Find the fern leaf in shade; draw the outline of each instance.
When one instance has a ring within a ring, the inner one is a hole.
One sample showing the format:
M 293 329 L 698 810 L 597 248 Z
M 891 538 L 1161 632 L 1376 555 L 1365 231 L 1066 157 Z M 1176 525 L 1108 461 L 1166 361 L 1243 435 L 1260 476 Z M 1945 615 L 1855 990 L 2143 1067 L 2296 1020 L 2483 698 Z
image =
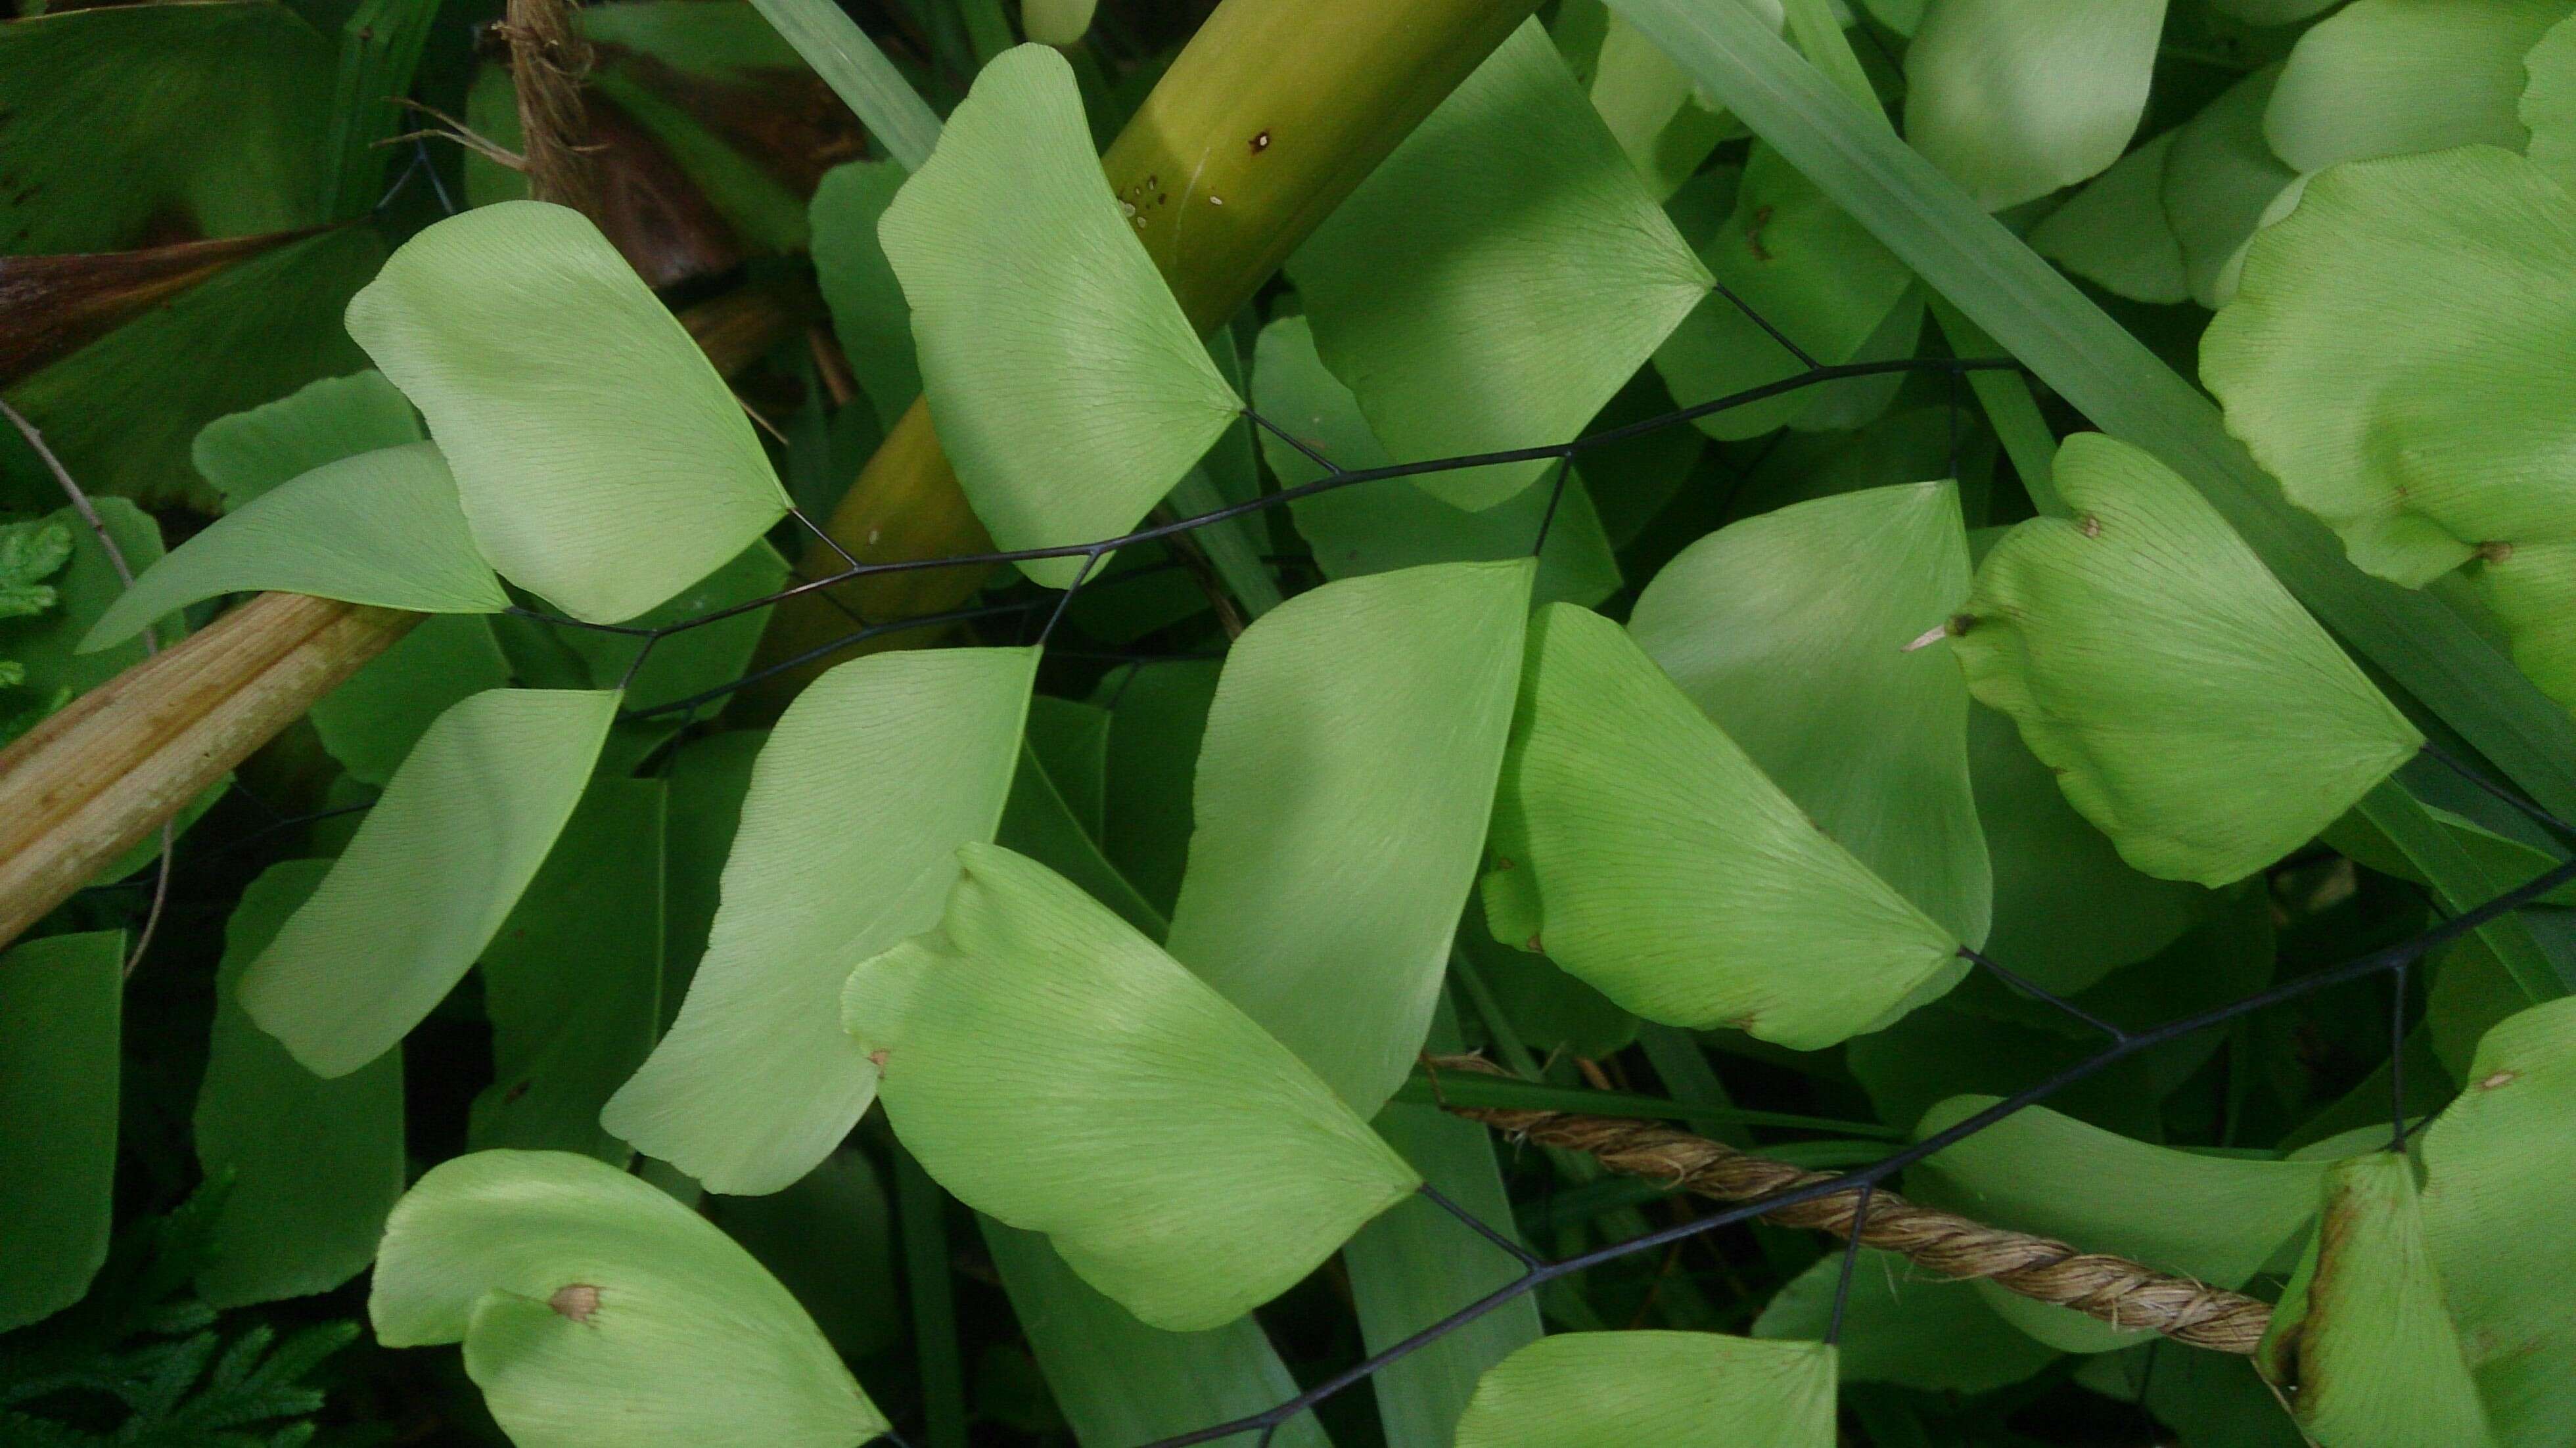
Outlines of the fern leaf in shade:
M 2162 0 L 1932 0 L 1906 54 L 1905 138 L 1993 211 L 2037 199 L 2102 172 L 2122 155 L 2144 114 L 2167 6 Z

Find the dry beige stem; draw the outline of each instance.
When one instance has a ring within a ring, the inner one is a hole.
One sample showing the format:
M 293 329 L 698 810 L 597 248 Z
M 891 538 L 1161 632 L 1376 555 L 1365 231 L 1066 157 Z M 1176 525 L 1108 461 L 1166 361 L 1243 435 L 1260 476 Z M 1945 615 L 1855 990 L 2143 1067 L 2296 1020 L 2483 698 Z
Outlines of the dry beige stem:
M 301 714 L 317 699 L 412 628 L 420 615 L 296 595 L 263 594 L 192 637 L 87 692 L 0 753 L 0 945 L 17 936 Z
M 2123 1330 L 2152 1330 L 2189 1345 L 2236 1354 L 2252 1354 L 2269 1324 L 2272 1308 L 2257 1299 L 2104 1254 L 2086 1253 L 2055 1239 L 2004 1229 L 1920 1205 L 1881 1187 L 1870 1192 L 1860 1232 L 1861 1244 L 1899 1254 L 1936 1276 L 1956 1280 L 1983 1279 L 2033 1300 L 2068 1307 Z M 1448 1111 L 1531 1141 L 1592 1156 L 1613 1171 L 1667 1182 L 1710 1199 L 1740 1203 L 1835 1179 L 1669 1127 L 1634 1120 L 1545 1111 L 1449 1106 Z M 1762 1214 L 1777 1224 L 1820 1230 L 1849 1240 L 1861 1194 L 1855 1190 L 1796 1203 Z M 1505 1074 L 1479 1057 L 1441 1056 L 1425 1062 L 1430 1070 Z

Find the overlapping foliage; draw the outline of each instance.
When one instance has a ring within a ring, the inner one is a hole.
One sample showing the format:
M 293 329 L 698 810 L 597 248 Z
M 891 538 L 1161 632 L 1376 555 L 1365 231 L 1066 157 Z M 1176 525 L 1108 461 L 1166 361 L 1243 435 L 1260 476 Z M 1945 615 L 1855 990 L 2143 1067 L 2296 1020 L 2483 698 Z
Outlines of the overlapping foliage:
M 967 1439 L 1447 1444 L 2082 1442 L 2168 1431 L 2187 1444 L 2555 1446 L 2576 1432 L 2576 1336 L 2551 1293 L 2576 1239 L 2565 894 L 2576 586 L 2560 363 L 2576 234 L 2576 23 L 2567 0 L 1877 1 L 1844 18 L 1821 0 L 1561 0 L 1519 23 L 1375 168 L 1260 241 L 1285 267 L 1230 323 L 1195 329 L 1144 212 L 1221 217 L 1191 176 L 1115 190 L 1093 158 L 1188 33 L 1138 7 L 1037 6 L 925 0 L 872 41 L 827 5 L 636 0 L 588 9 L 591 212 L 511 194 L 532 73 L 446 45 L 454 6 L 222 3 L 33 13 L 0 24 L 0 316 L 0 393 L 55 450 L 0 459 L 0 740 L 25 732 L 245 592 L 276 589 L 431 615 L 174 826 L 0 957 L 0 1428 L 37 1442 L 280 1442 L 393 1425 L 537 1445 Z M 2277 1305 L 2251 1366 L 2046 1303 L 1683 1210 L 1580 1156 L 1503 1149 L 1414 1064 L 1471 1045 L 1506 1066 L 1505 1102 L 1679 1115 L 1736 1144 Z M 916 629 L 813 586 L 959 563 L 848 535 L 785 562 L 850 489 L 950 487 L 981 595 Z M 772 608 L 842 608 L 852 646 L 778 710 L 740 693 Z M 462 112 L 478 159 L 389 146 L 399 93 Z M 274 1325 L 365 1316 L 381 1352 L 300 1385 L 347 1329 Z M 733 359 L 691 303 L 787 319 Z M 1260 120 L 1207 142 L 1256 159 L 1301 137 Z

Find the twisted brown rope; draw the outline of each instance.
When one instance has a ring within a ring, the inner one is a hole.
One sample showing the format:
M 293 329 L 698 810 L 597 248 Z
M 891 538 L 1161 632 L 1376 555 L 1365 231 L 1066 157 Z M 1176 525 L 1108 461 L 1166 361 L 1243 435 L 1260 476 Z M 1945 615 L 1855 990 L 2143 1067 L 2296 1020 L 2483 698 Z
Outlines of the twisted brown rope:
M 2261 1300 L 2037 1235 L 2003 1229 L 1909 1201 L 1884 1187 L 1870 1190 L 1864 1214 L 1857 1183 L 1853 1191 L 1786 1205 L 1764 1215 L 1774 1222 L 1850 1238 L 1855 1214 L 1862 1215 L 1861 1244 L 1896 1253 L 1943 1279 L 1984 1279 L 2032 1300 L 2068 1307 L 2123 1330 L 2149 1329 L 2186 1344 L 2222 1352 L 2252 1354 L 2268 1327 L 2272 1308 Z M 1745 1202 L 1836 1178 L 1762 1157 L 1674 1128 L 1632 1120 L 1549 1111 L 1444 1105 L 1446 1110 L 1520 1138 L 1592 1156 L 1613 1171 L 1660 1180 L 1716 1201 Z M 1480 1057 L 1438 1056 L 1424 1061 L 1435 1081 L 1440 1071 L 1508 1074 Z

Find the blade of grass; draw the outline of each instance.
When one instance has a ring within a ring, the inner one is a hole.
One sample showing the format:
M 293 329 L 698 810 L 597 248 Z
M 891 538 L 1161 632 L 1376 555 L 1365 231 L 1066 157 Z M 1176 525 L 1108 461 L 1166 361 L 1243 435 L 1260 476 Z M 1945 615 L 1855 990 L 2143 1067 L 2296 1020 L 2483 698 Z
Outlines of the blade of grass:
M 2051 265 L 1978 208 L 1968 196 L 1764 26 L 1747 7 L 1696 0 L 1617 0 L 1616 9 L 1939 292 L 2101 428 L 2149 451 L 2194 481 L 2302 601 L 2545 806 L 2559 813 L 2576 807 L 2576 719 L 2547 699 L 2461 617 L 2436 600 L 2363 575 L 2348 565 L 2325 526 L 2291 507 L 2223 426 L 2217 407 L 2093 304 Z
M 908 171 L 917 170 L 930 153 L 943 127 L 938 116 L 867 35 L 831 0 L 751 0 L 758 10 L 857 116 L 887 153 Z
M 2356 809 L 2388 838 L 2422 874 L 2446 912 L 2456 913 L 2475 908 L 2521 882 L 2494 879 L 2460 842 L 2458 835 L 2435 819 L 2397 779 L 2391 777 L 2362 798 Z M 2547 1001 L 2568 993 L 2566 984 L 2520 915 L 2509 913 L 2479 928 L 2477 934 L 2533 1002 Z
M 1732 1111 L 1733 1104 L 1695 1038 L 1683 1029 L 1655 1022 L 1641 1022 L 1636 1040 L 1674 1101 L 1690 1107 Z M 1736 1146 L 1747 1146 L 1751 1140 L 1742 1123 L 1713 1121 L 1706 1129 L 1712 1137 Z
M 999 0 L 957 0 L 957 6 L 975 58 L 980 67 L 1016 43 Z
M 2065 517 L 2069 512 L 2053 484 L 2053 461 L 2058 442 L 2041 413 L 2027 378 L 2014 371 L 1979 370 L 1968 374 L 1968 380 L 2036 510 L 2043 515 Z M 1929 298 L 1931 310 L 1955 356 L 1996 356 L 1998 344 L 1937 292 Z
M 409 91 L 440 0 L 365 0 L 342 26 L 329 143 L 333 164 L 326 174 L 322 214 L 328 220 L 359 215 L 377 202 L 388 154 L 380 143 L 397 129 L 405 114 L 397 101 Z
M 894 1148 L 897 1183 L 897 1207 L 918 1362 L 919 1384 L 925 1407 L 927 1448 L 967 1448 L 967 1417 L 949 1251 L 944 1226 L 945 1193 L 898 1143 Z

